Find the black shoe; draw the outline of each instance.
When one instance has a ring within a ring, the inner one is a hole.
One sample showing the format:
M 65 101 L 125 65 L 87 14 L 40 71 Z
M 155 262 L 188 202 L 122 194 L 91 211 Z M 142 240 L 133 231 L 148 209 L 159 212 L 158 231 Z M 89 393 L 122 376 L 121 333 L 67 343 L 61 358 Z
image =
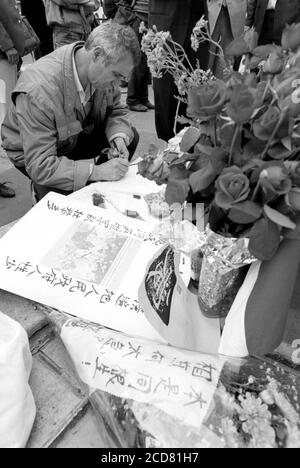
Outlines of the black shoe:
M 155 108 L 155 107 L 150 101 L 146 101 L 148 102 L 142 104 L 145 106 L 150 110 L 154 110 Z
M 148 111 L 148 107 L 142 104 L 137 104 L 135 105 L 129 105 L 129 109 L 132 111 L 139 112 L 146 112 Z
M 15 191 L 12 189 L 8 187 L 7 187 L 6 183 L 0 183 L 0 197 L 8 198 L 12 198 L 15 197 Z

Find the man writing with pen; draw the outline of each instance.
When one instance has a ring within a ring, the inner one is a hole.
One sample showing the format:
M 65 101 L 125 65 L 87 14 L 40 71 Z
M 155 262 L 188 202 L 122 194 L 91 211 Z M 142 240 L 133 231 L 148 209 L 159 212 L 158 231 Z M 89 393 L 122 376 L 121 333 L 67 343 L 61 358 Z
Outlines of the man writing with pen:
M 2 127 L 3 145 L 15 167 L 32 180 L 36 200 L 38 201 L 50 191 L 66 194 L 70 194 L 90 183 L 100 181 L 115 181 L 124 177 L 128 170 L 129 162 L 135 151 L 139 138 L 137 132 L 124 117 L 125 111 L 120 108 L 120 93 L 118 85 L 121 78 L 127 78 L 140 58 L 139 44 L 135 34 L 131 29 L 114 23 L 106 22 L 92 31 L 86 43 L 78 42 L 62 47 L 31 65 L 21 76 L 12 95 L 12 102 Z

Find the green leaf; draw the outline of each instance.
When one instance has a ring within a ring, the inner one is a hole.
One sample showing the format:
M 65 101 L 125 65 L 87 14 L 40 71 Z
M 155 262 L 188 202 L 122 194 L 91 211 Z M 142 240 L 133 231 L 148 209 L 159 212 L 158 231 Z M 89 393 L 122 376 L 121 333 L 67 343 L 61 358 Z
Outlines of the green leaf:
M 277 251 L 280 244 L 280 230 L 278 226 L 269 220 L 264 218 L 256 222 L 251 231 L 250 234 L 249 250 L 251 254 L 255 256 L 258 260 L 263 261 L 270 261 Z
M 183 164 L 185 164 L 188 162 L 195 162 L 199 157 L 199 155 L 195 154 L 185 153 L 184 155 L 179 158 L 177 154 L 177 159 L 171 162 L 170 165 L 171 167 L 176 166 Z
M 296 228 L 296 224 L 289 219 L 289 218 L 278 211 L 274 209 L 267 205 L 264 205 L 264 211 L 267 217 L 274 223 L 282 227 L 284 227 L 293 230 Z
M 184 116 L 180 116 L 177 118 L 177 122 L 183 125 L 191 125 L 193 124 L 193 120 L 191 119 L 189 119 Z
M 181 204 L 185 202 L 189 193 L 190 189 L 189 179 L 169 179 L 166 189 L 165 197 L 167 202 L 170 206 L 174 203 L 179 203 Z
M 195 152 L 196 151 L 201 154 L 203 154 L 207 156 L 210 156 L 214 150 L 215 148 L 211 146 L 204 145 L 198 142 L 195 148 Z
M 194 127 L 189 127 L 187 131 L 185 133 L 180 144 L 180 147 L 181 151 L 186 152 L 190 151 L 195 145 L 199 139 L 201 135 L 201 131 L 198 128 Z
M 213 149 L 213 151 L 210 156 L 210 161 L 216 173 L 216 174 L 220 174 L 222 172 L 226 165 L 226 163 L 228 159 L 228 153 L 226 149 L 218 147 L 217 147 Z
M 217 175 L 215 170 L 210 162 L 206 165 L 206 166 L 199 170 L 191 174 L 189 178 L 190 185 L 194 194 L 195 193 L 205 190 L 215 179 Z
M 269 45 L 257 46 L 252 52 L 252 54 L 257 57 L 258 57 L 262 60 L 267 60 L 267 59 L 272 52 L 274 51 L 275 47 L 275 46 L 271 44 L 267 44 Z
M 190 173 L 186 168 L 184 163 L 180 165 L 173 165 L 170 167 L 170 171 L 169 180 L 175 179 L 182 180 L 186 179 L 189 177 Z
M 176 161 L 178 161 L 179 160 L 178 155 L 178 153 L 171 152 L 167 152 L 169 153 L 164 154 L 163 159 L 170 165 Z
M 247 202 L 240 203 L 233 206 L 228 215 L 229 219 L 235 223 L 240 224 L 249 224 L 254 222 L 258 220 L 261 216 L 263 211 L 261 207 L 257 204 L 251 201 L 245 201 Z

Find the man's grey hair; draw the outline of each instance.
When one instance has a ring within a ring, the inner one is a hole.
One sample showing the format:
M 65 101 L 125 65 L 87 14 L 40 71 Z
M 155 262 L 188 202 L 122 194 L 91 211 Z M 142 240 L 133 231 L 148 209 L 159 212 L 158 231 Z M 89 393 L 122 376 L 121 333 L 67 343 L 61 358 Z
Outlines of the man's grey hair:
M 86 51 L 98 46 L 101 50 L 101 56 L 106 64 L 111 63 L 115 63 L 127 53 L 130 53 L 136 66 L 139 63 L 141 55 L 140 46 L 136 35 L 132 28 L 127 26 L 123 26 L 111 21 L 107 21 L 94 29 L 88 38 L 85 44 Z

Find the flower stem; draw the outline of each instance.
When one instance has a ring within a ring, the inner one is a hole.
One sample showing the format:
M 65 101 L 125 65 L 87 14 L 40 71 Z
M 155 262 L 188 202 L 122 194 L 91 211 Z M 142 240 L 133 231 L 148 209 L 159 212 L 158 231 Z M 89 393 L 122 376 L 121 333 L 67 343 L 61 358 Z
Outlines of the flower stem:
M 281 115 L 277 123 L 275 128 L 272 133 L 268 141 L 264 151 L 262 154 L 262 160 L 264 160 L 273 141 L 281 125 L 284 120 L 285 116 L 285 110 Z
M 233 156 L 234 150 L 235 145 L 240 132 L 240 125 L 238 124 L 236 124 L 236 126 L 234 134 L 231 145 L 229 157 L 229 165 L 233 164 L 232 163 Z
M 173 130 L 175 136 L 176 135 L 177 129 L 177 122 L 179 114 L 179 110 L 181 102 L 180 101 L 179 99 L 178 101 L 176 111 L 175 119 L 174 124 Z

